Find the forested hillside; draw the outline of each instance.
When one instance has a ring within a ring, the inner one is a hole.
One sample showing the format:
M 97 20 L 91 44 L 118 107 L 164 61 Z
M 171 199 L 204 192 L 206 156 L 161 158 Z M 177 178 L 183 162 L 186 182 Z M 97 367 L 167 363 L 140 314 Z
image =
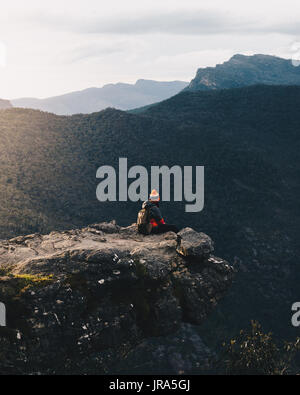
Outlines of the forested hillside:
M 60 116 L 33 110 L 11 109 L 0 112 L 0 237 L 5 238 L 22 234 L 72 228 L 115 218 L 123 225 L 135 222 L 139 204 L 129 202 L 101 203 L 96 200 L 96 169 L 102 165 L 112 165 L 117 169 L 119 157 L 128 157 L 129 166 L 140 164 L 148 168 L 152 165 L 205 165 L 205 207 L 202 213 L 185 214 L 184 203 L 162 203 L 162 210 L 167 220 L 181 227 L 191 226 L 210 235 L 216 241 L 218 253 L 236 264 L 239 274 L 231 293 L 214 314 L 208 325 L 214 325 L 214 332 L 202 327 L 207 337 L 212 332 L 211 341 L 215 342 L 227 333 L 234 333 L 248 324 L 250 319 L 257 319 L 282 336 L 293 335 L 295 331 L 290 324 L 290 306 L 298 297 L 299 276 L 297 266 L 299 253 L 298 242 L 299 219 L 298 208 L 299 184 L 299 125 L 300 87 L 255 86 L 247 88 L 206 92 L 184 92 L 139 114 L 130 114 L 112 109 L 88 115 Z

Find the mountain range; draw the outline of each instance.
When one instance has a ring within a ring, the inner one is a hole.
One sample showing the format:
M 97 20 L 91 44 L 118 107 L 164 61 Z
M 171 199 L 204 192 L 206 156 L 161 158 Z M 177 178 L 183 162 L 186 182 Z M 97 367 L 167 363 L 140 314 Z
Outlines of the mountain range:
M 11 100 L 11 104 L 15 107 L 37 109 L 61 115 L 69 115 L 79 113 L 86 114 L 99 111 L 109 107 L 124 110 L 131 110 L 165 100 L 175 95 L 184 89 L 192 91 L 199 90 L 206 90 L 227 89 L 258 84 L 273 85 L 300 85 L 300 67 L 295 67 L 291 60 L 268 55 L 257 55 L 249 56 L 237 54 L 227 61 L 214 67 L 199 68 L 195 77 L 190 83 L 179 81 L 163 82 L 141 79 L 134 84 L 121 83 L 105 85 L 101 88 L 91 88 L 62 95 L 43 99 L 31 98 L 23 98 Z
M 62 115 L 67 115 L 79 113 L 90 113 L 99 111 L 109 107 L 112 107 L 123 110 L 127 110 L 161 101 L 166 99 L 176 94 L 187 86 L 188 82 L 179 81 L 163 82 L 139 79 L 135 84 L 118 83 L 116 84 L 108 84 L 100 88 L 89 88 L 82 91 L 73 92 L 63 95 L 44 99 L 24 98 L 12 100 L 13 107 L 29 108 L 36 109 Z

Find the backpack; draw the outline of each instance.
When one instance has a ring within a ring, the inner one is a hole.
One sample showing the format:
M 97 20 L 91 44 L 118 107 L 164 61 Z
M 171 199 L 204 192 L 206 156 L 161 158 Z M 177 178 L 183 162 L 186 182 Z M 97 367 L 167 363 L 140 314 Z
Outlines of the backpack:
M 144 208 L 139 211 L 137 221 L 138 228 L 138 232 L 145 235 L 149 235 L 151 233 L 152 229 L 152 225 L 150 222 L 149 214 L 149 210 L 146 208 Z

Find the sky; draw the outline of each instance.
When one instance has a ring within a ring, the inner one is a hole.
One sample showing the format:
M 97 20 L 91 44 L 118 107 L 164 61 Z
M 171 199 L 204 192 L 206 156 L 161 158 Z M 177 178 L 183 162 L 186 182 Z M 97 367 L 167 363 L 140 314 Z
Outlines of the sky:
M 100 87 L 108 83 L 125 82 L 132 83 L 141 78 L 165 81 L 178 80 L 190 81 L 199 67 L 214 66 L 227 60 L 236 53 L 248 54 L 261 53 L 290 58 L 300 57 L 300 0 L 253 0 L 249 1 L 223 0 L 105 0 L 9 0 L 1 0 L 0 23 L 0 98 L 12 99 L 26 97 L 36 97 L 41 98 L 58 95 L 91 87 Z

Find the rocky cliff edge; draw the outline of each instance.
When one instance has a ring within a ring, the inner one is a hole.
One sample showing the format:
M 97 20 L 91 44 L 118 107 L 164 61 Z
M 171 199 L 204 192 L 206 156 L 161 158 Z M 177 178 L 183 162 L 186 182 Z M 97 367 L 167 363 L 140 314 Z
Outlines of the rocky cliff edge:
M 173 233 L 146 236 L 138 235 L 135 224 L 124 229 L 113 222 L 97 224 L 81 229 L 62 232 L 53 232 L 48 235 L 34 234 L 0 242 L 0 302 L 5 303 L 7 315 L 7 327 L 0 328 L 0 373 L 90 373 L 103 374 L 112 372 L 128 358 L 135 360 L 141 349 L 151 348 L 152 352 L 164 349 L 162 359 L 169 358 L 170 372 L 190 371 L 203 362 L 203 368 L 207 361 L 208 352 L 200 339 L 194 338 L 198 355 L 180 355 L 178 342 L 185 341 L 193 342 L 192 327 L 201 324 L 223 296 L 232 282 L 234 271 L 229 263 L 213 255 L 213 242 L 209 237 L 190 228 L 183 229 L 177 236 Z M 169 345 L 173 353 L 171 359 Z

